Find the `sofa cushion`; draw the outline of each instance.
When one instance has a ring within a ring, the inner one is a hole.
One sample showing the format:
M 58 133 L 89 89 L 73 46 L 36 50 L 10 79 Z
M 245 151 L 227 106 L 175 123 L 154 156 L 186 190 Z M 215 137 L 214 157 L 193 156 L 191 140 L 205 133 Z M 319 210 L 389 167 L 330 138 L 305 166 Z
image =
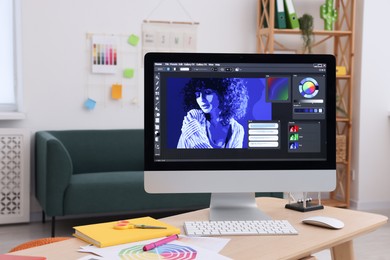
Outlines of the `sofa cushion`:
M 56 131 L 50 131 L 48 132 L 60 140 L 68 152 L 71 158 L 73 167 L 73 174 L 92 172 L 119 171 L 142 171 L 144 167 L 144 131 L 140 129 L 127 130 L 123 129 L 115 130 L 78 130 Z
M 200 208 L 208 206 L 210 199 L 210 194 L 180 194 L 149 194 L 144 191 L 144 173 L 141 171 L 119 171 L 121 172 L 87 173 L 73 175 L 65 194 L 64 205 L 64 215 L 75 214 L 129 211 L 130 208 L 132 212 L 141 211 L 188 209 Z

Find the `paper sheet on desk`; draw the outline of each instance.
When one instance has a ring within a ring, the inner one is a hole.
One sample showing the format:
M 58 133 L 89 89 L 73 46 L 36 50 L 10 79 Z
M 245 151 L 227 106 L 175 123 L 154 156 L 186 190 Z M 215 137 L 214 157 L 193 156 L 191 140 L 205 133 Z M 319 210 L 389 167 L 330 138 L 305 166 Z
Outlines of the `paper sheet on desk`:
M 180 235 L 180 241 L 191 245 L 195 245 L 215 252 L 220 252 L 227 244 L 227 243 L 231 240 L 226 238 L 208 237 L 190 237 L 182 235 Z
M 102 260 L 105 258 L 98 256 L 90 255 L 86 255 L 88 256 L 85 256 L 81 258 L 77 259 L 80 260 Z
M 78 252 L 88 252 L 103 257 L 101 258 L 90 256 L 92 258 L 86 258 L 84 257 L 78 260 L 101 259 L 120 260 L 124 257 L 129 260 L 132 259 L 157 259 L 156 256 L 159 255 L 163 259 L 169 259 L 175 256 L 184 260 L 188 259 L 207 260 L 211 259 L 216 260 L 226 260 L 231 259 L 216 253 L 220 251 L 229 240 L 224 238 L 225 241 L 214 238 L 205 238 L 197 239 L 199 238 L 192 239 L 194 238 L 183 237 L 178 240 L 146 252 L 142 249 L 145 244 L 148 244 L 158 240 L 156 239 L 138 242 L 103 248 L 98 248 L 92 245 L 84 246 Z M 213 245 L 208 247 L 214 250 L 207 249 L 195 244 L 205 244 L 208 239 Z M 187 243 L 180 241 L 182 240 L 187 242 Z

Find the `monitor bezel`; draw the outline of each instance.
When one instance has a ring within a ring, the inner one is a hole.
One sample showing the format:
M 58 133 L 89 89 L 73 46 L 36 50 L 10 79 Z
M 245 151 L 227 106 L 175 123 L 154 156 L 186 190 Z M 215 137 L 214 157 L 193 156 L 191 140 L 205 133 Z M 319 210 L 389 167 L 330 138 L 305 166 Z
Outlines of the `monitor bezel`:
M 145 171 L 178 171 L 183 170 L 187 171 L 218 170 L 314 170 L 318 169 L 327 170 L 331 170 L 336 169 L 336 86 L 336 81 L 335 56 L 327 54 L 264 54 L 212 53 L 146 53 L 144 61 L 144 81 L 145 87 L 144 91 L 145 101 L 144 121 L 145 127 Z M 155 161 L 154 156 L 154 91 L 153 87 L 154 81 L 154 63 L 164 63 L 165 62 L 200 62 L 204 63 L 208 62 L 219 63 L 325 63 L 327 68 L 326 108 L 327 110 L 327 131 L 326 135 L 327 145 L 326 160 L 310 160 L 288 161 L 289 160 L 277 161 L 238 161 L 209 161 L 201 162 Z

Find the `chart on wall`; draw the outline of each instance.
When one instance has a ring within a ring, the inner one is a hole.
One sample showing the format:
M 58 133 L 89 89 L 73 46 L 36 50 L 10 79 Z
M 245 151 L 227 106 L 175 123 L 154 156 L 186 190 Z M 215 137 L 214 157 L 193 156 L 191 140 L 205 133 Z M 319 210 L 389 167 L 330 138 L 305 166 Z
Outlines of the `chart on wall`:
M 96 107 L 103 108 L 110 106 L 114 106 L 123 107 L 131 105 L 137 105 L 139 92 L 138 90 L 139 58 L 139 43 L 140 37 L 135 34 L 96 34 L 88 33 L 86 39 L 86 59 L 87 63 L 86 70 L 86 80 L 84 108 L 88 110 L 92 110 Z
M 92 73 L 105 73 L 114 74 L 117 72 L 118 66 L 117 58 L 118 52 L 118 47 L 119 37 L 115 36 L 106 36 L 92 35 L 92 51 L 91 55 Z
M 183 22 L 175 22 L 153 21 L 145 21 L 142 25 L 142 51 L 144 56 L 148 52 L 196 52 L 197 36 L 197 30 L 199 23 Z

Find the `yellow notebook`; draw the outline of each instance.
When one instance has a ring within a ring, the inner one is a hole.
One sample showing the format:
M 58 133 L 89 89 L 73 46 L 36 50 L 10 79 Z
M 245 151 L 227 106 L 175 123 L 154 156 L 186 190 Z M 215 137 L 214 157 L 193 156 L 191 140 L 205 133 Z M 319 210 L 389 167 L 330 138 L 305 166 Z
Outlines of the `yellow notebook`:
M 180 233 L 180 229 L 150 217 L 143 217 L 141 218 L 128 219 L 127 221 L 132 224 L 165 227 L 167 229 L 149 229 L 137 228 L 115 229 L 114 227 L 118 222 L 118 221 L 95 224 L 72 227 L 75 229 L 74 236 L 89 243 L 93 244 L 98 247 L 104 247 L 127 243 L 168 236 Z

